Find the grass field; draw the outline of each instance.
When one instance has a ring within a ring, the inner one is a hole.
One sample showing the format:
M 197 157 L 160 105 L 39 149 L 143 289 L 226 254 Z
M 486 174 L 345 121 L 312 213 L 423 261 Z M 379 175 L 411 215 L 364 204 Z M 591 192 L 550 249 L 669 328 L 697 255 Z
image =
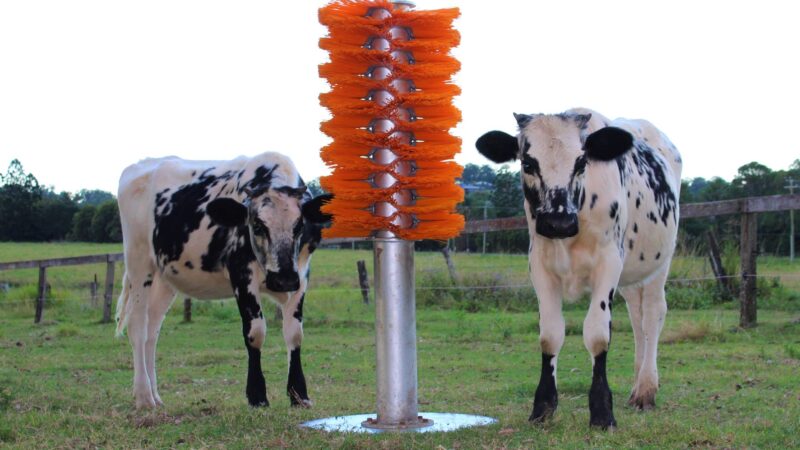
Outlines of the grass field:
M 131 393 L 132 364 L 128 340 L 113 338 L 113 325 L 99 325 L 100 310 L 89 306 L 84 285 L 93 276 L 92 267 L 52 269 L 53 294 L 41 325 L 32 325 L 33 310 L 22 286 L 0 293 L 0 447 L 19 448 L 224 448 L 685 448 L 792 448 L 800 445 L 800 312 L 771 308 L 759 310 L 759 327 L 749 330 L 737 330 L 738 314 L 730 304 L 704 310 L 674 310 L 669 313 L 659 357 L 662 386 L 656 411 L 641 413 L 624 406 L 632 383 L 633 338 L 625 310 L 615 311 L 612 347 L 609 357 L 609 381 L 614 394 L 618 429 L 611 433 L 588 429 L 588 393 L 592 369 L 580 335 L 584 307 L 576 304 L 567 310 L 567 340 L 559 360 L 560 407 L 553 421 L 540 427 L 527 423 L 539 371 L 538 320 L 531 303 L 528 308 L 501 300 L 505 296 L 532 298 L 530 288 L 506 288 L 526 283 L 526 258 L 515 255 L 455 255 L 462 286 L 482 289 L 450 289 L 441 254 L 417 254 L 418 299 L 424 299 L 418 312 L 419 390 L 420 411 L 485 414 L 499 419 L 497 425 L 445 434 L 389 434 L 377 436 L 316 432 L 297 428 L 300 422 L 317 418 L 374 411 L 374 306 L 362 304 L 356 285 L 355 260 L 372 258 L 370 251 L 325 251 L 315 256 L 311 288 L 305 307 L 304 365 L 314 409 L 291 409 L 285 395 L 286 357 L 279 324 L 270 319 L 263 360 L 271 408 L 248 408 L 244 395 L 246 364 L 237 309 L 231 300 L 197 303 L 192 324 L 181 323 L 180 308 L 174 307 L 163 327 L 159 348 L 159 383 L 166 407 L 153 412 L 136 412 Z M 120 247 L 75 246 L 38 248 L 32 244 L 0 244 L 0 261 L 111 252 Z M 764 259 L 758 269 L 764 273 L 798 274 L 800 266 Z M 672 274 L 696 275 L 704 265 L 702 259 L 685 258 L 677 262 Z M 0 282 L 23 285 L 36 278 L 27 271 L 0 272 Z M 473 308 L 467 303 L 486 296 L 488 306 Z M 672 288 L 673 297 L 690 290 Z M 790 286 L 788 299 L 797 292 Z

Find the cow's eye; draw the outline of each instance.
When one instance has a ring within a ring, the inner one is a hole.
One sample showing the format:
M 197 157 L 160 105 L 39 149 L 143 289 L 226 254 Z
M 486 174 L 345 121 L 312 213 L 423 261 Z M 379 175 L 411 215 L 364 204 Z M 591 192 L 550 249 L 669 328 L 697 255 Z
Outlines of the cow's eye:
M 262 223 L 258 221 L 254 221 L 253 226 L 252 224 L 253 232 L 253 233 L 260 236 L 264 236 L 269 237 L 269 234 L 267 229 Z
M 525 155 L 522 160 L 521 163 L 523 171 L 526 173 L 533 175 L 537 174 L 539 171 L 539 166 L 538 161 L 534 158 L 529 157 Z

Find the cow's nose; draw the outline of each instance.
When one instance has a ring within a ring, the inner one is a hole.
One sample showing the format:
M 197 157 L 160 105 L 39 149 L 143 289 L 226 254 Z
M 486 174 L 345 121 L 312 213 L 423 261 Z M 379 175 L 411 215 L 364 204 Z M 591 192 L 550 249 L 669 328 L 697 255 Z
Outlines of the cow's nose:
M 266 279 L 266 285 L 268 289 L 274 292 L 281 292 L 298 291 L 300 284 L 299 277 L 297 273 L 293 271 L 279 271 L 281 272 L 268 271 Z
M 539 213 L 536 219 L 536 233 L 548 238 L 555 239 L 562 239 L 574 236 L 578 233 L 578 219 L 577 214 L 561 213 Z

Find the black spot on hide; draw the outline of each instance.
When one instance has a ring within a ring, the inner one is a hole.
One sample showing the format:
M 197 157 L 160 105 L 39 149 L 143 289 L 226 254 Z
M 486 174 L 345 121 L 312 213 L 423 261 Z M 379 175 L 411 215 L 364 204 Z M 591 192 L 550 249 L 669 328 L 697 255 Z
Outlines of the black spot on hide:
M 619 205 L 617 201 L 613 201 L 611 204 L 609 213 L 609 217 L 613 219 L 617 217 Z
M 591 199 L 590 205 L 590 209 L 593 209 L 598 198 L 598 195 L 596 194 L 592 194 Z
M 210 198 L 210 185 L 220 178 L 228 178 L 232 175 L 228 173 L 217 176 L 209 175 L 213 168 L 202 173 L 195 182 L 181 186 L 166 200 L 167 192 L 157 193 L 155 204 L 164 206 L 155 208 L 155 225 L 153 233 L 153 246 L 159 265 L 163 268 L 170 262 L 178 260 L 183 251 L 184 245 L 188 242 L 190 234 L 199 228 L 200 223 L 205 214 L 203 206 Z
M 300 299 L 298 303 L 297 308 L 293 314 L 293 317 L 299 321 L 300 322 L 302 322 L 303 316 L 303 307 L 305 294 L 303 294 Z
M 541 206 L 540 194 L 537 188 L 529 185 L 523 181 L 522 185 L 523 189 L 523 193 L 525 198 L 528 203 L 531 217 L 535 220 L 538 210 Z
M 636 143 L 635 150 L 631 154 L 634 165 L 639 174 L 643 179 L 648 189 L 653 192 L 654 198 L 658 211 L 658 216 L 665 226 L 671 214 L 674 220 L 677 220 L 676 212 L 677 208 L 676 194 L 668 183 L 667 175 L 670 170 L 665 163 L 659 154 L 644 142 L 640 141 Z

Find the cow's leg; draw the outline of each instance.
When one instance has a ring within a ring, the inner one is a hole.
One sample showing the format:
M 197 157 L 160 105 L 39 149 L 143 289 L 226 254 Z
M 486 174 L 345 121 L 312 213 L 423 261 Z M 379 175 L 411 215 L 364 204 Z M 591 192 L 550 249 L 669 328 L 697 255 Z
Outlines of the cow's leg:
M 565 324 L 562 312 L 561 291 L 557 280 L 539 263 L 531 260 L 531 277 L 537 296 L 539 304 L 540 345 L 542 354 L 542 362 L 540 378 L 535 394 L 533 410 L 529 420 L 535 422 L 541 422 L 553 415 L 557 407 L 558 401 L 557 384 L 556 380 L 557 358 L 564 341 L 565 331 Z
M 246 348 L 248 353 L 248 370 L 246 392 L 247 399 L 251 406 L 270 406 L 267 398 L 266 385 L 261 366 L 261 350 L 266 334 L 266 323 L 264 319 L 259 299 L 259 287 L 257 277 L 253 276 L 251 270 L 247 267 L 241 268 L 228 268 L 231 275 L 231 282 L 235 293 L 242 322 L 242 331 Z
M 655 405 L 655 398 L 659 383 L 657 364 L 657 354 L 658 340 L 663 326 L 667 311 L 667 304 L 665 298 L 664 285 L 668 275 L 668 260 L 661 272 L 644 286 L 642 304 L 642 328 L 644 336 L 644 352 L 642 364 L 634 388 L 634 394 L 631 403 L 639 409 L 652 409 Z
M 146 349 L 148 322 L 148 307 L 152 282 L 154 271 L 138 271 L 126 269 L 125 280 L 128 285 L 128 297 L 126 302 L 127 332 L 133 352 L 133 366 L 134 370 L 133 387 L 136 408 L 152 408 L 157 406 L 152 394 L 151 383 L 147 372 L 146 355 Z M 139 273 L 146 273 L 141 277 Z
M 293 294 L 288 302 L 282 304 L 282 323 L 284 339 L 287 347 L 288 359 L 288 371 L 287 392 L 292 406 L 310 407 L 312 403 L 308 396 L 306 384 L 301 362 L 301 347 L 303 336 L 302 320 L 304 296 L 304 289 Z
M 635 286 L 620 288 L 620 292 L 625 299 L 633 331 L 635 343 L 634 380 L 631 394 L 627 403 L 633 406 L 636 393 L 636 387 L 644 356 L 645 346 L 645 337 L 642 326 L 642 304 L 643 288 L 639 285 Z
M 622 263 L 616 249 L 606 253 L 592 273 L 592 288 L 591 301 L 587 315 L 584 321 L 583 335 L 584 343 L 592 358 L 593 368 L 592 384 L 589 393 L 590 425 L 605 429 L 616 426 L 613 410 L 612 394 L 607 380 L 606 369 L 606 361 L 611 335 L 611 304 L 621 271 Z
M 156 348 L 161 326 L 167 312 L 174 300 L 175 296 L 175 292 L 160 276 L 156 275 L 153 280 L 150 290 L 150 297 L 148 307 L 148 315 L 147 338 L 145 346 L 146 367 L 149 380 L 154 401 L 158 405 L 164 405 L 158 393 L 155 364 L 156 358 Z

